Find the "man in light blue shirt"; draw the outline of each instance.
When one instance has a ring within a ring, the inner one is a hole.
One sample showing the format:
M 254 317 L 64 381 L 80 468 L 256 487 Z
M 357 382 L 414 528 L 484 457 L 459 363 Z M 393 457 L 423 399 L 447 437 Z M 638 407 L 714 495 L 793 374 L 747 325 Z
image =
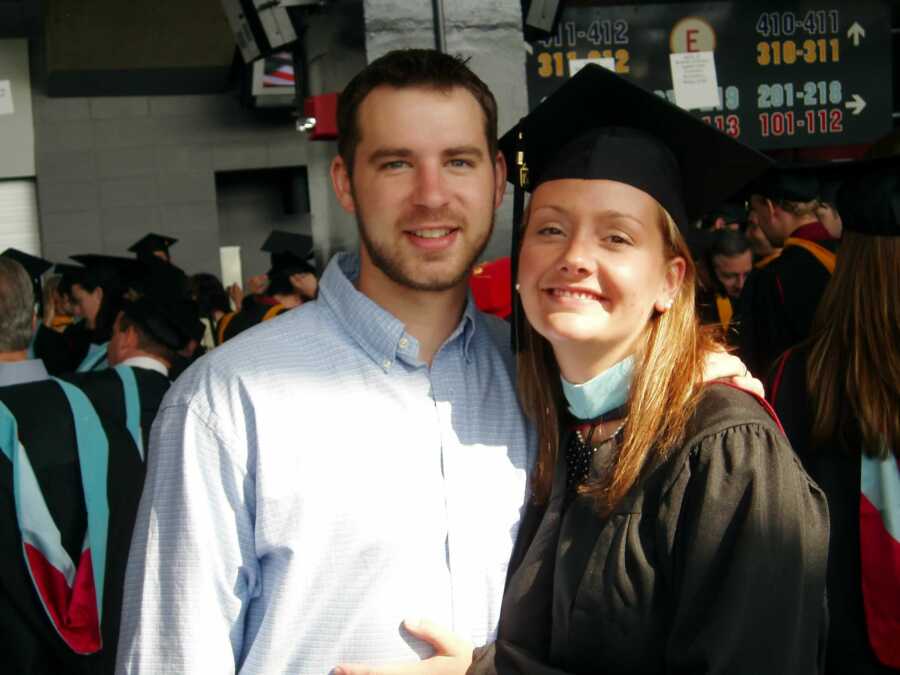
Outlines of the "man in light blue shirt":
M 534 441 L 517 404 L 505 323 L 477 312 L 467 294 L 466 278 L 487 243 L 504 189 L 506 166 L 496 146 L 496 104 L 488 88 L 458 60 L 431 50 L 389 53 L 363 70 L 341 94 L 339 155 L 332 164 L 332 180 L 340 204 L 357 217 L 362 244 L 358 255 L 337 255 L 321 277 L 319 299 L 250 330 L 205 357 L 178 379 L 161 407 L 153 430 L 145 489 L 135 529 L 125 586 L 118 661 L 119 672 L 326 673 L 339 662 L 383 663 L 429 656 L 433 650 L 400 627 L 403 617 L 427 617 L 480 644 L 494 637 L 508 562 L 525 497 Z

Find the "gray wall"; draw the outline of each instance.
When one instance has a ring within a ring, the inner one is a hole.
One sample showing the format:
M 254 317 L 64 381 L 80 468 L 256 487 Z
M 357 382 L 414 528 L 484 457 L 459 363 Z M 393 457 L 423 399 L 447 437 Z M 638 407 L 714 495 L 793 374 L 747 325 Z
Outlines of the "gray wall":
M 185 96 L 48 98 L 34 68 L 33 83 L 38 197 L 44 255 L 54 261 L 75 253 L 94 252 L 125 255 L 127 246 L 151 230 L 179 238 L 172 252 L 174 261 L 189 273 L 204 271 L 220 272 L 218 247 L 232 242 L 221 241 L 215 177 L 217 172 L 278 167 L 308 167 L 313 231 L 320 261 L 339 248 L 355 245 L 355 225 L 340 210 L 329 186 L 328 165 L 336 151 L 334 142 L 311 141 L 295 130 L 293 117 L 270 120 L 270 115 L 242 108 L 233 94 Z M 346 44 L 345 20 L 324 13 L 316 18 L 309 32 L 321 57 L 311 62 L 313 93 L 338 90 L 366 63 L 361 41 L 358 48 Z M 355 4 L 361 14 L 360 3 L 336 3 L 334 12 Z
M 29 76 L 28 42 L 24 39 L 1 39 L 0 44 L 0 80 L 10 80 L 14 113 L 10 115 L 0 115 L 0 179 L 35 176 L 34 128 L 32 118 L 32 97 Z
M 335 251 L 357 246 L 355 221 L 341 210 L 331 190 L 328 168 L 336 150 L 333 142 L 311 142 L 294 130 L 293 120 L 266 121 L 266 117 L 242 108 L 233 95 L 94 98 L 49 98 L 32 71 L 38 195 L 44 255 L 59 261 L 76 252 L 124 253 L 128 245 L 150 230 L 180 238 L 173 250 L 174 260 L 188 272 L 219 271 L 218 247 L 231 242 L 221 240 L 220 216 L 227 220 L 225 231 L 230 238 L 239 219 L 221 215 L 217 202 L 215 173 L 224 171 L 305 166 L 308 172 L 312 232 L 320 263 Z M 390 49 L 403 46 L 435 46 L 430 2 L 409 3 L 383 0 L 338 0 L 313 19 L 307 37 L 310 90 L 313 94 L 340 90 L 367 61 Z M 445 0 L 448 51 L 470 57 L 472 66 L 498 95 L 501 133 L 527 110 L 519 0 L 498 0 L 489 4 L 472 0 Z M 485 257 L 505 255 L 509 238 L 511 191 L 498 215 L 497 229 Z

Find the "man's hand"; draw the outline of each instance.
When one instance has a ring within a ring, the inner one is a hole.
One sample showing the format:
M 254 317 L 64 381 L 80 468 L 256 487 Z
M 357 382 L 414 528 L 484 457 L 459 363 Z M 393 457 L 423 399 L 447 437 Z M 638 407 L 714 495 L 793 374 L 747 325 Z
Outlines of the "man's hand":
M 408 632 L 432 645 L 435 650 L 435 655 L 423 661 L 382 666 L 370 666 L 363 664 L 342 664 L 335 667 L 332 675 L 406 675 L 410 674 L 433 675 L 463 675 L 471 663 L 473 647 L 470 643 L 446 629 L 436 625 L 429 621 L 415 621 L 405 620 L 404 626 Z
M 706 383 L 715 380 L 727 380 L 738 387 L 761 398 L 766 397 L 762 382 L 753 376 L 740 358 L 722 351 L 708 352 L 704 362 L 703 378 Z

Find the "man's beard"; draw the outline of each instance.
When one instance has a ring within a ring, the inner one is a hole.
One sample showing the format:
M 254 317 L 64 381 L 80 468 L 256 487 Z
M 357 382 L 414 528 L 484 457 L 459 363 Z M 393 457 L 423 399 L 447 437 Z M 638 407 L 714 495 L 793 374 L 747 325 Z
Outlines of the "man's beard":
M 362 216 L 358 210 L 356 216 L 358 229 L 363 246 L 374 265 L 394 283 L 418 291 L 440 292 L 450 290 L 465 282 L 474 266 L 486 248 L 494 228 L 495 215 L 492 210 L 490 224 L 482 240 L 475 243 L 459 271 L 450 278 L 439 278 L 427 280 L 413 279 L 404 268 L 400 253 L 392 253 L 387 246 L 381 246 L 370 237 Z M 465 226 L 465 220 L 443 210 L 432 212 L 420 209 L 416 213 L 416 217 L 406 217 L 400 224 L 401 228 L 422 220 L 448 221 Z M 427 262 L 427 253 L 423 259 Z

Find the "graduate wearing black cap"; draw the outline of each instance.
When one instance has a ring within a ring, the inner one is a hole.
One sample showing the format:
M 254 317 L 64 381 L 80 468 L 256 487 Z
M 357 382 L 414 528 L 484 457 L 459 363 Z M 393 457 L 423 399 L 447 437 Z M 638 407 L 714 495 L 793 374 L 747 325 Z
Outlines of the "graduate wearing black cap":
M 195 338 L 199 321 L 195 302 L 178 294 L 171 275 L 142 276 L 136 262 L 92 256 L 79 256 L 89 267 L 119 268 L 121 286 L 141 286 L 141 292 L 119 300 L 105 354 L 106 368 L 64 375 L 61 379 L 0 389 L 0 430 L 15 430 L 11 435 L 0 433 L 0 444 L 17 438 L 27 449 L 19 454 L 2 447 L 11 471 L 0 471 L 0 514 L 0 605 L 13 613 L 2 618 L 16 645 L 7 667 L 13 672 L 113 672 L 124 576 L 133 524 L 142 488 L 150 427 L 170 383 L 171 370 L 180 352 Z M 29 473 L 34 472 L 36 483 L 15 478 Z M 49 592 L 47 587 L 65 584 L 64 592 Z M 22 546 L 29 551 L 23 565 Z M 27 512 L 15 505 L 27 504 Z
M 167 235 L 162 235 L 154 233 L 149 233 L 143 237 L 128 248 L 129 251 L 135 253 L 138 259 L 146 262 L 155 259 L 170 263 L 171 261 L 170 247 L 177 243 L 177 239 Z
M 253 293 L 244 297 L 239 311 L 229 313 L 222 317 L 216 328 L 217 343 L 221 344 L 250 327 L 271 319 L 303 303 L 314 299 L 317 291 L 316 272 L 312 257 L 313 240 L 310 236 L 283 231 L 275 230 L 269 236 L 260 249 L 270 254 L 271 266 L 265 276 L 265 290 L 260 293 Z
M 703 386 L 703 362 L 712 342 L 698 326 L 694 305 L 694 269 L 685 239 L 689 223 L 766 169 L 767 159 L 658 97 L 599 67 L 588 66 L 566 83 L 500 141 L 518 188 L 532 191 L 524 228 L 516 234 L 518 308 L 529 320 L 519 324 L 519 381 L 523 407 L 538 424 L 540 454 L 532 480 L 534 498 L 522 523 L 510 567 L 496 642 L 476 651 L 470 673 L 711 673 L 816 672 L 825 626 L 824 580 L 827 521 L 825 500 L 801 470 L 775 421 L 751 396 L 724 385 Z
M 900 157 L 838 165 L 833 172 L 844 179 L 835 199 L 844 224 L 844 238 L 833 276 L 819 304 L 809 339 L 785 353 L 774 366 L 767 391 L 797 454 L 812 477 L 828 496 L 831 531 L 828 566 L 829 630 L 825 669 L 828 674 L 884 675 L 900 673 L 900 530 L 900 505 L 896 498 L 900 484 L 900 314 L 896 309 L 900 298 Z
M 822 186 L 820 173 L 828 168 L 822 165 L 774 168 L 747 189 L 751 209 L 757 223 L 773 246 L 782 249 L 781 254 L 759 265 L 747 288 L 740 319 L 741 333 L 741 355 L 754 373 L 763 376 L 779 354 L 808 335 L 815 309 L 834 268 L 838 242 L 820 222 L 818 214 Z

